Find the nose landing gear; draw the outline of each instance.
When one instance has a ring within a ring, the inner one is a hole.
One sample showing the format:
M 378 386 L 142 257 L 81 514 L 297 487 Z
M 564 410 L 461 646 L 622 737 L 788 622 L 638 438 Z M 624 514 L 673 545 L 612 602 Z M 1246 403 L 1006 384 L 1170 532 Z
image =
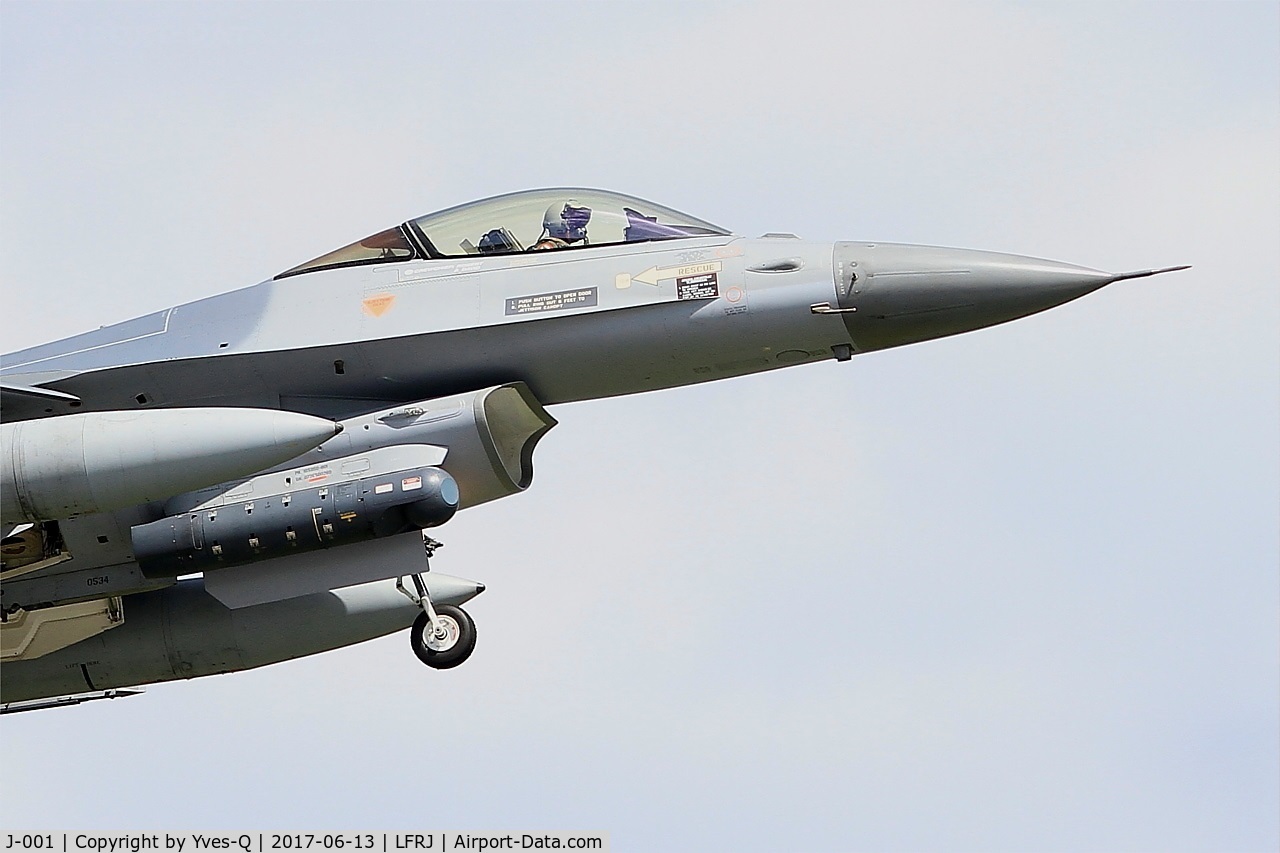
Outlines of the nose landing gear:
M 468 658 L 474 649 L 476 641 L 476 630 L 472 618 L 462 609 L 451 605 L 442 605 L 434 610 L 434 621 L 430 611 L 425 611 L 417 617 L 411 629 L 410 638 L 414 654 L 427 666 L 437 669 L 448 669 L 458 666 Z
M 422 608 L 423 612 L 416 618 L 410 631 L 410 641 L 414 654 L 426 665 L 435 669 L 449 669 L 459 666 L 469 658 L 476 644 L 476 629 L 473 619 L 461 607 L 445 604 L 434 606 L 422 574 L 410 575 L 417 595 L 403 587 L 403 578 L 397 579 L 397 588 Z M 442 543 L 424 536 L 424 545 L 429 569 L 429 559 Z

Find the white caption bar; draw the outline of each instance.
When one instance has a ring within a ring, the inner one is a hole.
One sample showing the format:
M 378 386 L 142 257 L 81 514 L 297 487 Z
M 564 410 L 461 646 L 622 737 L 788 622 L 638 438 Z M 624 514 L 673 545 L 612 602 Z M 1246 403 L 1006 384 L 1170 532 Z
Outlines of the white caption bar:
M 1 838 L 0 853 L 24 853 L 29 850 L 44 853 L 139 853 L 146 851 L 166 851 L 170 853 L 280 853 L 286 851 L 341 851 L 348 853 L 432 853 L 543 850 L 606 851 L 610 850 L 608 833 L 592 831 L 423 831 L 408 832 L 242 832 L 179 833 L 62 831 L 54 832 L 5 832 Z

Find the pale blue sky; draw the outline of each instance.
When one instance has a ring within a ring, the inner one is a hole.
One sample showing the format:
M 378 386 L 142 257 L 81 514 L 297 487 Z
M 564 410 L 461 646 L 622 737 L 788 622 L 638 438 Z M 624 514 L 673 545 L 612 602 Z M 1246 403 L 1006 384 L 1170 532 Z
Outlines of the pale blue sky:
M 439 569 L 488 584 L 471 608 L 481 631 L 475 658 L 453 673 L 425 672 L 402 636 L 250 673 L 155 687 L 142 698 L 4 719 L 3 823 L 37 828 L 228 829 L 591 828 L 611 831 L 615 850 L 1275 850 L 1280 838 L 1280 62 L 1280 4 L 875 4 L 5 3 L 0 4 L 0 230 L 8 351 L 244 285 L 414 215 L 490 194 L 556 184 L 603 186 L 653 199 L 742 232 L 925 243 L 1007 251 L 1116 270 L 1193 263 L 1192 272 L 1124 283 L 1046 314 L 967 336 L 754 378 L 557 408 L 529 493 L 465 513 L 443 528 Z

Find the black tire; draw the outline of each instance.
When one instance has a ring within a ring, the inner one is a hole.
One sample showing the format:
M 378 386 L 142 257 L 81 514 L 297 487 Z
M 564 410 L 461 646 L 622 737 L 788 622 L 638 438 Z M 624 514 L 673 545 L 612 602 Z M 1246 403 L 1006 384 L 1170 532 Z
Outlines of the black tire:
M 457 630 L 457 639 L 445 649 L 435 649 L 428 646 L 425 636 L 429 629 L 429 622 L 425 612 L 419 614 L 411 629 L 410 637 L 411 645 L 415 654 L 424 664 L 435 669 L 448 669 L 458 666 L 467 660 L 473 651 L 476 643 L 476 630 L 474 622 L 466 612 L 460 608 L 450 605 L 436 605 L 435 609 L 438 619 L 448 627 Z

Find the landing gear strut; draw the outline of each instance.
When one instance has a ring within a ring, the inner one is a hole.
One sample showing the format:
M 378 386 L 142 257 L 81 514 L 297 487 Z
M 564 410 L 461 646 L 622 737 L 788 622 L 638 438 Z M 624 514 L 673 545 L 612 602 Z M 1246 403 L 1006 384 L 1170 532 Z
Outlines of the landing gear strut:
M 416 656 L 427 666 L 437 669 L 449 669 L 460 665 L 468 659 L 476 645 L 476 629 L 473 619 L 461 608 L 451 605 L 434 606 L 422 574 L 410 575 L 416 594 L 412 593 L 403 586 L 403 578 L 397 579 L 397 588 L 422 608 L 410 631 L 411 646 Z M 428 572 L 430 558 L 442 543 L 424 536 Z

